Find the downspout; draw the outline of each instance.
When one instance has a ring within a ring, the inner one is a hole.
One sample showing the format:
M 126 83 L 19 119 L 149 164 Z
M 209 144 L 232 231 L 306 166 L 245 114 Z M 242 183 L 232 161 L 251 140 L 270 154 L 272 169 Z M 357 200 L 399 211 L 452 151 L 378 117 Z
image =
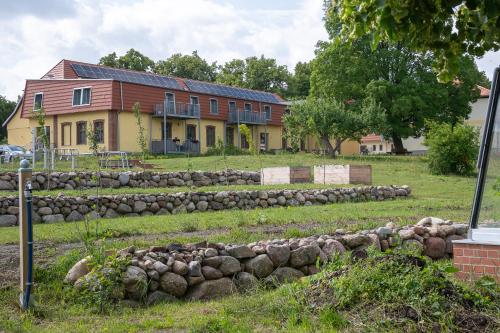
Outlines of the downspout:
M 122 80 L 121 82 L 120 80 L 120 102 L 121 104 L 120 111 L 118 112 L 116 124 L 117 128 L 116 127 L 117 139 L 117 143 L 116 143 L 118 152 L 120 149 L 120 132 L 119 127 L 120 129 L 119 123 L 119 119 L 120 113 L 124 111 L 123 91 L 123 89 Z

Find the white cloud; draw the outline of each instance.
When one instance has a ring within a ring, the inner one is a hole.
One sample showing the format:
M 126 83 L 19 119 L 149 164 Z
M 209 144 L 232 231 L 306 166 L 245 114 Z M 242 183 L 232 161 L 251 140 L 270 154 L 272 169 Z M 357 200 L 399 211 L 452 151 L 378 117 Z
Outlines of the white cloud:
M 197 49 L 200 55 L 208 60 L 222 63 L 231 59 L 263 54 L 277 59 L 279 64 L 287 64 L 291 70 L 296 62 L 310 60 L 314 55 L 314 47 L 318 40 L 327 38 L 322 21 L 322 0 L 301 0 L 293 9 L 257 8 L 240 8 L 237 2 L 218 2 L 214 0 L 140 0 L 136 1 L 96 0 L 77 0 L 59 16 L 29 13 L 19 9 L 0 22 L 0 71 L 2 75 L 0 81 L 0 94 L 12 99 L 23 92 L 25 78 L 39 78 L 62 58 L 91 62 L 97 62 L 99 57 L 115 51 L 120 55 L 132 47 L 156 60 L 164 59 L 174 53 L 190 53 Z

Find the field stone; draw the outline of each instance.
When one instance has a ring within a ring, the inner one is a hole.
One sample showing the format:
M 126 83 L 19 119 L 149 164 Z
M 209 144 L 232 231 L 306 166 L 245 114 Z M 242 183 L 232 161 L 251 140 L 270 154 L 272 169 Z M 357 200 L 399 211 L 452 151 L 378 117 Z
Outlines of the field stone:
M 220 256 L 221 263 L 218 269 L 222 272 L 224 276 L 232 275 L 233 274 L 241 271 L 241 265 L 239 261 L 235 258 L 231 256 Z M 218 257 L 213 257 L 216 258 Z M 208 258 L 211 259 L 213 258 Z
M 424 254 L 432 258 L 433 259 L 439 259 L 444 257 L 446 249 L 446 243 L 442 238 L 436 237 L 431 237 L 426 240 L 425 245 Z
M 170 270 L 170 268 L 166 265 L 160 261 L 155 261 L 153 265 L 153 269 L 155 269 L 160 275 L 165 273 L 166 272 Z
M 299 279 L 305 275 L 300 271 L 296 269 L 289 267 L 279 267 L 273 272 L 265 279 L 265 282 L 271 284 L 281 284 L 291 282 L 293 282 Z
M 84 216 L 82 214 L 75 210 L 74 210 L 66 217 L 66 221 L 68 222 L 79 221 L 84 219 Z
M 38 209 L 38 214 L 43 216 L 44 215 L 51 215 L 52 213 L 52 209 L 49 207 L 42 207 Z
M 239 292 L 246 292 L 252 290 L 257 286 L 259 282 L 257 278 L 253 275 L 247 272 L 240 272 L 235 275 L 234 282 Z
M 230 295 L 236 291 L 236 286 L 230 278 L 225 277 L 220 279 L 214 280 L 208 280 L 201 283 L 192 287 L 186 295 L 186 299 L 191 301 L 200 300 L 208 300 Z
M 323 246 L 322 250 L 325 254 L 327 256 L 328 260 L 330 260 L 335 256 L 344 254 L 346 250 L 342 243 L 336 240 L 332 239 L 327 239 L 324 246 Z
M 147 306 L 148 306 L 156 304 L 169 302 L 173 302 L 177 300 L 177 298 L 164 292 L 157 290 L 149 294 L 145 302 Z
M 259 278 L 264 278 L 271 274 L 274 266 L 273 263 L 266 254 L 262 254 L 248 260 L 245 264 L 245 271 L 254 275 Z
M 0 215 L 0 227 L 4 227 L 15 226 L 17 223 L 17 216 L 13 215 Z
M 424 249 L 424 245 L 422 243 L 415 239 L 407 239 L 402 242 L 402 248 L 405 249 L 417 252 L 419 254 L 421 254 Z
M 305 245 L 307 246 L 300 247 L 295 250 L 291 251 L 290 258 L 290 265 L 293 267 L 299 267 L 315 263 L 321 249 L 316 245 Z
M 212 248 L 208 248 L 204 251 L 205 255 L 205 259 L 206 258 L 214 257 L 218 255 L 218 251 L 216 249 Z
M 197 285 L 198 284 L 206 280 L 205 279 L 203 276 L 187 276 L 186 278 L 189 286 Z
M 88 260 L 88 258 L 84 258 L 77 262 L 68 272 L 64 280 L 65 282 L 72 283 L 74 284 L 77 280 L 90 272 L 90 270 L 87 264 Z
M 267 245 L 266 250 L 267 254 L 273 263 L 275 267 L 284 266 L 288 261 L 290 257 L 290 249 L 288 245 Z
M 130 299 L 135 300 L 140 300 L 146 295 L 147 291 L 147 276 L 146 272 L 142 269 L 138 267 L 134 266 L 128 266 L 123 278 L 123 282 L 125 287 L 125 290 Z
M 228 247 L 225 248 L 229 255 L 238 259 L 251 258 L 256 256 L 255 252 L 247 246 L 245 245 L 238 245 L 234 246 Z
M 404 229 L 399 231 L 399 235 L 401 239 L 401 240 L 405 240 L 413 238 L 415 234 L 414 230 L 410 229 Z
M 215 268 L 208 266 L 202 266 L 201 271 L 206 280 L 211 280 L 218 279 L 223 277 L 223 273 L 219 270 Z
M 223 260 L 222 257 L 223 256 L 213 256 L 215 257 L 204 258 L 202 262 L 203 265 L 209 266 L 214 268 L 218 268 L 221 264 Z M 235 259 L 234 257 L 233 259 Z
M 341 241 L 342 239 L 342 243 L 346 243 L 344 244 L 351 249 L 358 247 L 362 245 L 367 245 L 369 242 L 369 237 L 365 235 L 357 233 L 355 234 L 350 234 L 342 236 Z
M 201 264 L 197 261 L 191 261 L 188 265 L 189 276 L 194 277 L 198 277 L 202 276 L 201 268 Z
M 61 214 L 55 214 L 53 215 L 48 215 L 42 216 L 42 221 L 45 223 L 51 223 L 64 222 L 64 216 Z
M 130 175 L 127 173 L 120 173 L 118 179 L 121 185 L 124 186 L 128 184 L 130 179 Z
M 181 276 L 177 274 L 169 272 L 166 272 L 161 276 L 160 281 L 160 285 L 162 290 L 171 295 L 178 297 L 180 297 L 184 295 L 187 289 L 188 285 L 187 281 Z
M 134 206 L 133 211 L 137 213 L 140 213 L 146 210 L 147 206 L 147 204 L 143 201 L 139 200 L 134 202 Z
M 188 273 L 189 269 L 188 265 L 186 263 L 176 260 L 175 259 L 172 269 L 173 272 L 180 275 L 184 275 Z

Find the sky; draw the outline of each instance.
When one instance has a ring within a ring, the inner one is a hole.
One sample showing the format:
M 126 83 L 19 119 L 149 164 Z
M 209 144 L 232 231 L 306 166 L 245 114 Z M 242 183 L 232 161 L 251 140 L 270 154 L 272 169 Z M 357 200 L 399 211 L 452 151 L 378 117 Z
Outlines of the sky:
M 313 59 L 315 46 L 318 41 L 328 39 L 322 20 L 322 0 L 153 0 L 0 0 L 0 90 L 0 94 L 14 101 L 23 91 L 25 79 L 38 79 L 63 58 L 97 64 L 100 57 L 115 51 L 120 56 L 132 47 L 154 60 L 165 59 L 175 53 L 190 54 L 194 49 L 209 62 L 216 61 L 221 64 L 229 60 L 263 54 L 267 57 L 276 58 L 279 64 L 285 64 L 291 71 L 298 61 L 307 61 Z M 483 59 L 476 61 L 491 79 L 494 67 L 500 64 L 500 52 L 487 54 Z

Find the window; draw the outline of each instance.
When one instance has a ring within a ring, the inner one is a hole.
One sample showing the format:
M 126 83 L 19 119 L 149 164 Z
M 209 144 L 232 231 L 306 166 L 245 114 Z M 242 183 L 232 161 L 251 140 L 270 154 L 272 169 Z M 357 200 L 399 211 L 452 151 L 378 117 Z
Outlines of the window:
M 234 101 L 230 101 L 229 104 L 229 110 L 230 112 L 235 111 L 236 111 L 236 102 Z
M 271 106 L 267 105 L 264 106 L 264 111 L 266 115 L 266 119 L 269 120 L 271 120 Z
M 61 126 L 61 145 L 64 146 L 70 146 L 71 144 L 71 123 L 62 123 Z
M 210 99 L 210 113 L 216 114 L 220 113 L 218 111 L 218 101 L 215 99 Z
M 241 134 L 241 149 L 249 149 L 249 144 L 245 135 Z
M 172 124 L 169 122 L 167 122 L 166 131 L 166 137 L 167 139 L 171 139 L 172 137 Z M 162 140 L 165 140 L 165 138 L 164 123 L 162 120 L 161 125 L 161 133 Z
M 229 127 L 227 128 L 226 129 L 226 145 L 229 146 L 234 146 L 234 128 L 230 127 Z
M 268 149 L 268 147 L 269 133 L 260 133 L 260 145 L 259 149 L 262 151 L 264 151 Z
M 43 93 L 36 93 L 34 97 L 34 103 L 33 110 L 40 110 L 42 108 L 43 104 Z
M 187 125 L 187 131 L 186 136 L 188 140 L 195 141 L 196 139 L 196 126 L 194 125 Z
M 165 95 L 166 109 L 169 114 L 175 113 L 175 95 L 172 93 L 168 93 L 168 91 Z
M 383 145 L 379 145 L 379 151 L 383 151 Z
M 214 147 L 215 145 L 215 136 L 216 138 L 215 131 L 215 127 L 213 126 L 206 126 L 206 146 L 209 147 Z
M 248 112 L 251 112 L 252 110 L 252 104 L 250 103 L 245 103 L 244 106 L 244 110 Z
M 76 136 L 77 134 L 76 140 L 76 144 L 79 145 L 86 145 L 87 143 L 87 122 L 83 121 L 81 121 L 76 123 Z
M 91 95 L 91 88 L 75 88 L 73 91 L 73 106 L 90 105 Z
M 372 145 L 372 151 L 376 151 L 377 149 L 376 150 L 376 145 Z
M 95 120 L 94 123 L 94 135 L 95 135 L 97 139 L 97 143 L 104 143 L 104 120 Z

